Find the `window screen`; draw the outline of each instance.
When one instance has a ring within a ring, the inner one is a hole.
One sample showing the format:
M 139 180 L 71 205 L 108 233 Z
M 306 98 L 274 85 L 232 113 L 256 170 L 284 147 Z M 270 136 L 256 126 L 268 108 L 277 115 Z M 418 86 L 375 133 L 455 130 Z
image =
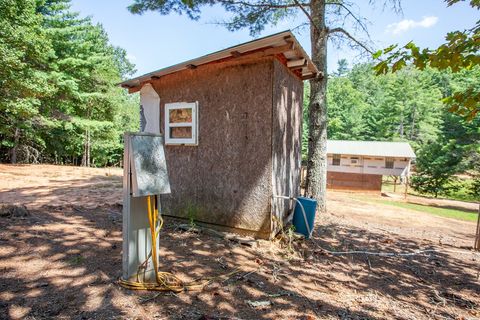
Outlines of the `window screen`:
M 385 168 L 389 169 L 393 169 L 394 167 L 394 159 L 392 158 L 388 158 L 388 156 L 385 160 Z
M 332 165 L 337 166 L 341 165 L 340 164 L 341 159 L 341 155 L 339 154 L 334 154 L 333 157 Z

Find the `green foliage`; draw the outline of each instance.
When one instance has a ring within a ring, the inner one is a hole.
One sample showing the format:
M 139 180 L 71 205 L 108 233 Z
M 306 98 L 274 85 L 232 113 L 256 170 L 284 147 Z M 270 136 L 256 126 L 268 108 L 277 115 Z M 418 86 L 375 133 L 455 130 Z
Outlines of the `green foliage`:
M 393 45 L 383 50 L 380 50 L 373 55 L 373 59 L 384 58 L 374 68 L 378 74 L 385 74 L 389 71 L 395 72 L 411 64 L 420 70 L 424 70 L 428 66 L 435 69 L 442 70 L 449 70 L 454 73 L 471 70 L 480 65 L 480 21 L 477 21 L 476 25 L 472 28 L 468 30 L 449 32 L 444 39 L 447 41 L 435 49 L 421 49 L 411 42 L 400 48 L 398 45 Z M 461 115 L 470 120 L 476 117 L 480 110 L 480 88 L 478 80 L 448 95 L 443 101 L 448 106 L 450 111 Z M 475 10 L 479 9 L 480 5 L 478 0 L 472 0 L 469 5 Z M 461 0 L 446 0 L 447 4 L 450 6 Z
M 337 61 L 338 65 L 336 73 L 335 71 L 334 74 L 336 76 L 341 77 L 347 74 L 349 70 L 348 65 L 348 61 L 345 59 L 341 59 Z
M 477 175 L 472 181 L 471 185 L 467 193 L 473 197 L 475 201 L 480 201 L 480 175 Z
M 435 141 L 438 136 L 441 122 L 441 102 L 442 92 L 435 84 L 435 73 L 431 71 L 422 72 L 409 68 L 397 73 L 378 77 L 373 73 L 369 64 L 363 64 L 355 66 L 343 76 L 334 76 L 329 81 L 327 94 L 329 126 L 329 138 L 344 140 L 408 140 L 415 146 Z
M 450 74 L 444 74 L 429 68 L 422 72 L 410 67 L 395 73 L 391 73 L 381 76 L 376 76 L 370 64 L 359 64 L 354 66 L 349 70 L 346 62 L 339 62 L 339 69 L 329 78 L 327 93 L 328 115 L 328 139 L 345 140 L 372 140 L 395 141 L 409 141 L 417 151 L 422 146 L 433 142 L 442 136 L 441 127 L 446 115 L 440 101 L 446 91 L 451 91 L 454 84 Z M 308 127 L 304 126 L 302 145 L 303 156 L 307 154 L 308 142 Z M 309 87 L 306 85 L 304 101 L 304 117 L 307 117 Z M 464 121 L 456 117 L 455 122 Z M 466 127 L 463 122 L 459 127 Z M 473 79 L 474 75 L 467 75 Z
M 480 202 L 480 147 L 478 147 L 476 151 L 470 152 L 469 162 L 467 162 L 467 167 L 472 168 L 474 173 L 473 177 L 471 180 L 470 186 L 466 187 L 468 196 L 472 197 L 472 200 L 475 201 Z
M 194 203 L 189 201 L 188 201 L 185 207 L 184 208 L 184 213 L 186 217 L 187 219 L 188 217 L 190 227 L 193 229 L 197 226 L 195 221 L 197 221 L 199 216 L 202 212 L 202 208 Z
M 364 120 L 365 113 L 368 107 L 362 92 L 355 89 L 352 81 L 345 77 L 338 77 L 330 80 L 327 97 L 328 101 L 328 112 L 329 120 L 328 124 L 329 136 L 335 139 L 342 140 L 346 140 L 354 138 L 360 140 L 364 139 L 364 133 L 366 128 L 366 124 Z
M 141 14 L 148 11 L 155 11 L 163 15 L 167 15 L 171 13 L 186 14 L 191 20 L 197 20 L 200 18 L 201 8 L 218 4 L 222 6 L 232 16 L 227 20 L 222 23 L 228 30 L 232 31 L 244 28 L 248 28 L 251 34 L 255 35 L 262 31 L 268 25 L 275 25 L 281 20 L 290 17 L 296 13 L 297 5 L 289 1 L 279 0 L 263 0 L 251 2 L 240 2 L 228 0 L 227 1 L 207 0 L 134 0 L 132 5 L 127 8 L 134 14 Z
M 463 201 L 480 201 L 480 195 L 477 188 L 476 181 L 475 177 L 463 176 L 456 176 L 446 187 L 444 192 L 440 194 L 443 197 Z
M 446 145 L 439 143 L 433 143 L 423 147 L 418 153 L 416 167 L 416 174 L 412 177 L 411 186 L 417 191 L 428 194 L 432 194 L 437 198 L 439 194 L 443 194 L 449 189 L 449 185 L 452 181 L 453 176 L 457 171 L 463 155 L 461 149 L 453 143 L 450 143 Z
M 47 71 L 48 60 L 52 55 L 51 43 L 41 25 L 42 17 L 36 13 L 35 0 L 16 1 L 12 0 L 5 0 L 0 2 L 0 141 L 2 150 L 7 150 L 6 154 L 11 155 L 10 150 L 17 150 L 19 145 L 27 141 L 32 145 L 39 145 L 43 144 L 35 136 L 35 127 L 46 125 L 41 112 L 41 98 L 49 94 L 52 89 Z
M 370 64 L 359 64 L 346 71 L 338 71 L 329 79 L 327 92 L 328 112 L 328 134 L 330 139 L 391 141 L 408 141 L 415 148 L 417 155 L 416 173 L 412 183 L 416 191 L 422 193 L 447 196 L 465 200 L 473 200 L 468 191 L 475 187 L 471 185 L 471 180 L 459 180 L 454 177 L 459 173 L 467 172 L 480 173 L 480 117 L 476 117 L 468 121 L 460 115 L 449 112 L 441 103 L 442 98 L 469 85 L 478 83 L 480 68 L 453 73 L 447 70 L 441 71 L 427 67 L 422 71 L 410 66 L 404 68 L 394 73 L 376 76 Z
M 116 84 L 134 71 L 133 65 L 127 60 L 125 50 L 110 45 L 107 35 L 102 26 L 93 24 L 89 18 L 80 18 L 78 14 L 70 11 L 70 0 L 28 0 L 22 1 L 8 0 L 0 2 L 0 60 L 0 72 L 2 83 L 0 87 L 1 145 L 3 160 L 28 162 L 32 160 L 21 156 L 20 150 L 30 150 L 39 155 L 40 160 L 58 163 L 79 163 L 100 166 L 118 164 L 122 153 L 121 135 L 125 129 L 134 129 L 137 122 L 137 98 L 128 97 Z

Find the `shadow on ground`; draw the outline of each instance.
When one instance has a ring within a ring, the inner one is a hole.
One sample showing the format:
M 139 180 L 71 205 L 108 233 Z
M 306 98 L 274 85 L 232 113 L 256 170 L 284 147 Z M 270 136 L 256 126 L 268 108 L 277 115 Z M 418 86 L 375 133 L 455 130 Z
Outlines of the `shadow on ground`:
M 1 217 L 0 223 L 0 318 L 23 318 L 42 319 L 53 318 L 86 319 L 94 318 L 195 319 L 381 319 L 390 318 L 403 319 L 437 317 L 454 318 L 479 317 L 479 301 L 478 258 L 470 254 L 448 252 L 430 241 L 343 225 L 321 220 L 311 241 L 294 243 L 294 251 L 283 248 L 277 243 L 262 242 L 260 246 L 253 248 L 208 235 L 180 231 L 177 227 L 180 221 L 169 218 L 161 236 L 161 270 L 172 272 L 185 280 L 222 275 L 239 268 L 241 272 L 208 285 L 203 291 L 187 292 L 179 294 L 129 291 L 118 286 L 116 281 L 121 274 L 121 209 L 117 206 L 104 206 L 89 208 L 70 205 L 66 206 L 44 206 L 31 212 L 28 217 Z M 333 256 L 325 250 L 338 251 L 365 249 L 372 251 L 412 251 L 420 248 L 434 248 L 441 251 L 406 258 L 357 255 Z M 64 189 L 51 190 L 53 195 L 66 194 L 72 190 Z M 249 302 L 262 302 L 260 307 L 252 307 Z

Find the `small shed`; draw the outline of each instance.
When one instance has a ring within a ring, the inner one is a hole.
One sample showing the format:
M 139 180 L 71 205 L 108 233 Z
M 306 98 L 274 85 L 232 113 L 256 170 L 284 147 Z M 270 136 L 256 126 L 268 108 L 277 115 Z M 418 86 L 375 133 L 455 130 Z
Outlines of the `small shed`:
M 327 188 L 336 189 L 355 190 L 381 192 L 382 182 L 383 175 L 398 177 L 404 181 L 409 177 L 412 160 L 416 157 L 413 150 L 408 142 L 353 141 L 335 140 L 327 140 L 327 154 L 328 158 L 327 173 Z
M 275 196 L 298 196 L 300 191 L 301 141 L 302 126 L 303 80 L 314 77 L 318 72 L 308 56 L 290 31 L 286 31 L 239 45 L 169 67 L 121 83 L 130 93 L 141 92 L 141 131 L 165 135 L 165 153 L 172 194 L 161 196 L 162 212 L 166 215 L 190 219 L 219 228 L 264 238 L 272 236 L 292 210 L 292 202 Z

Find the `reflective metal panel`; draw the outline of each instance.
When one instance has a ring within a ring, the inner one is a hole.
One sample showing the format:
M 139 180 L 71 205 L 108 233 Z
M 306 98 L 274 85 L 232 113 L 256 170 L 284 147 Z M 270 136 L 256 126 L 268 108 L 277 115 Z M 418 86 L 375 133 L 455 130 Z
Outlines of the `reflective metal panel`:
M 130 146 L 131 150 L 130 157 L 130 161 L 132 169 L 132 196 L 137 197 L 151 195 L 166 194 L 171 192 L 168 176 L 164 150 L 164 139 L 162 135 L 144 134 L 132 134 L 130 137 Z

